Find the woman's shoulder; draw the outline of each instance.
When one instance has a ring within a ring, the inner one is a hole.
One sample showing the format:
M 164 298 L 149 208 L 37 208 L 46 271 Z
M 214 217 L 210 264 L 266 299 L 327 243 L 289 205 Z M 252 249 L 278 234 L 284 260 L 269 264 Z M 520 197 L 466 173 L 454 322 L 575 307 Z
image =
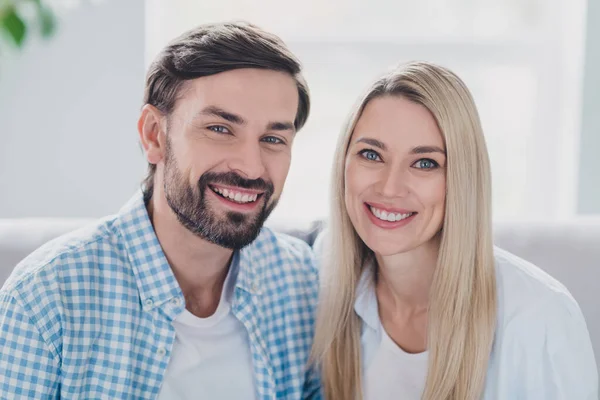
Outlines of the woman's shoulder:
M 498 293 L 498 320 L 489 373 L 490 379 L 489 391 L 500 390 L 504 395 L 492 394 L 490 398 L 528 398 L 561 399 L 565 398 L 590 399 L 597 398 L 597 371 L 591 341 L 583 315 L 576 301 L 565 286 L 538 267 L 512 254 L 500 249 L 495 249 L 496 272 Z
M 507 251 L 497 247 L 494 247 L 494 257 L 496 265 L 496 271 L 497 283 L 499 294 L 506 294 L 505 301 L 514 302 L 515 307 L 523 303 L 527 304 L 560 299 L 567 302 L 575 302 L 568 289 L 563 284 L 546 272 L 542 268 Z
M 577 326 L 587 331 L 582 313 L 578 304 L 569 291 L 564 285 L 537 266 L 517 256 L 499 248 L 495 248 L 494 253 L 496 265 L 497 292 L 498 298 L 498 331 L 508 337 L 523 340 L 527 338 L 535 339 L 537 335 L 557 332 L 556 336 L 563 336 L 557 333 L 564 331 L 564 325 Z

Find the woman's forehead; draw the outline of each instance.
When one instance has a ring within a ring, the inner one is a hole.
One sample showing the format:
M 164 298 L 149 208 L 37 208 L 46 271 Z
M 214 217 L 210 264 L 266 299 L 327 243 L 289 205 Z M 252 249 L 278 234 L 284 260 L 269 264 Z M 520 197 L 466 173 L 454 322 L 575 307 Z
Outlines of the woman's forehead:
M 353 144 L 362 139 L 367 138 L 377 140 L 390 148 L 399 147 L 410 147 L 427 145 L 444 148 L 444 140 L 434 117 L 426 107 L 399 96 L 386 96 L 371 100 L 366 106 L 357 122 L 351 138 Z

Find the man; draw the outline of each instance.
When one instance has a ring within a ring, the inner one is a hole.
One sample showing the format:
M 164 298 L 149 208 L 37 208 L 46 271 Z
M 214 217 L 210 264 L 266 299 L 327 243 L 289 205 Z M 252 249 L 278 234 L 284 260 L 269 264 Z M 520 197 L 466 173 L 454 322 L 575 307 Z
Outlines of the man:
M 305 378 L 313 331 L 313 316 L 317 295 L 317 274 L 308 245 L 261 227 L 281 194 L 291 161 L 291 147 L 297 131 L 304 125 L 309 111 L 308 89 L 300 73 L 300 65 L 279 38 L 249 24 L 219 24 L 200 27 L 181 36 L 164 49 L 151 66 L 147 76 L 144 105 L 137 128 L 150 168 L 142 190 L 115 216 L 47 244 L 22 261 L 0 292 L 0 393 L 2 398 L 219 399 L 298 399 L 311 396 L 313 389 Z

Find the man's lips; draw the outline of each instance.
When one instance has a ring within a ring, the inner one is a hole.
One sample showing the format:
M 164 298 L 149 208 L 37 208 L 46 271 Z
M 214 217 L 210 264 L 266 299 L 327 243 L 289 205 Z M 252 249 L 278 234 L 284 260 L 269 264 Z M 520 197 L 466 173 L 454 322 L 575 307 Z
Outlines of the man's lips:
M 222 191 L 226 190 L 230 192 L 239 193 L 243 195 L 259 195 L 264 193 L 264 190 L 255 190 L 237 187 L 236 186 L 232 186 L 217 184 L 209 184 L 210 187 L 214 190 L 214 189 L 218 189 Z
M 252 190 L 237 188 L 229 186 L 217 185 L 209 185 L 210 192 L 223 204 L 227 207 L 234 210 L 242 212 L 255 210 L 261 202 L 261 200 L 264 196 L 264 192 L 259 192 Z

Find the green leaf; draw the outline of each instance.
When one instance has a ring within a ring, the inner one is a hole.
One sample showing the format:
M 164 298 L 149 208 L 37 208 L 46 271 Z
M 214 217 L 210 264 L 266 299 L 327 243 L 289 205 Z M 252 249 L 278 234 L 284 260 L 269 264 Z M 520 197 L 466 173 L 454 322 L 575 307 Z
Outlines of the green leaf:
M 15 7 L 9 7 L 8 11 L 5 12 L 0 21 L 0 27 L 6 31 L 10 35 L 17 46 L 22 47 L 26 32 L 26 26 L 24 22 L 21 18 L 17 13 Z
M 51 9 L 45 6 L 40 6 L 38 9 L 38 16 L 40 24 L 41 33 L 43 37 L 49 37 L 55 32 L 56 24 L 56 20 L 54 14 Z

